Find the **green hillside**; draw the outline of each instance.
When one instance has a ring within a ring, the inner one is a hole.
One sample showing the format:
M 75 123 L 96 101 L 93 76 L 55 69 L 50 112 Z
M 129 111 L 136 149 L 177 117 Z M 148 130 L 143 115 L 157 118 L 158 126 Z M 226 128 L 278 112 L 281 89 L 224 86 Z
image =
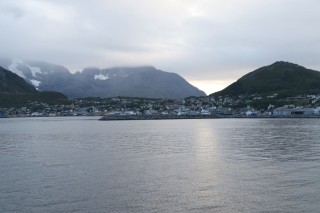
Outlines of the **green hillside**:
M 211 96 L 223 96 L 227 95 L 229 96 L 250 95 L 254 94 L 267 95 L 271 95 L 276 93 L 283 97 L 290 96 L 308 94 L 320 94 L 320 72 L 303 67 L 296 64 L 280 61 L 268 66 L 262 67 L 256 70 L 245 75 L 235 82 L 226 88 L 218 92 L 211 94 Z
M 0 93 L 0 107 L 11 107 L 24 106 L 30 102 L 42 102 L 47 103 L 52 105 L 57 104 L 70 104 L 71 101 L 68 100 L 66 96 L 61 93 L 57 92 L 40 92 L 36 93 Z

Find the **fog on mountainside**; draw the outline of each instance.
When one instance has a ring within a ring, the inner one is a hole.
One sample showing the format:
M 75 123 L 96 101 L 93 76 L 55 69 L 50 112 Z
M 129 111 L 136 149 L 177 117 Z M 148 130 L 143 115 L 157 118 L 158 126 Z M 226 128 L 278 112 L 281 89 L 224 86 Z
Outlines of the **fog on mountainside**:
M 106 69 L 91 68 L 87 68 L 80 72 L 72 74 L 64 67 L 43 62 L 8 60 L 1 59 L 0 62 L 3 66 L 22 77 L 29 83 L 33 85 L 40 91 L 56 91 L 61 92 L 71 98 L 96 97 L 110 97 L 121 96 L 134 97 L 157 98 L 169 98 L 174 99 L 183 98 L 191 96 L 206 96 L 204 92 L 193 86 L 177 74 L 162 71 L 150 66 L 140 67 L 122 67 Z

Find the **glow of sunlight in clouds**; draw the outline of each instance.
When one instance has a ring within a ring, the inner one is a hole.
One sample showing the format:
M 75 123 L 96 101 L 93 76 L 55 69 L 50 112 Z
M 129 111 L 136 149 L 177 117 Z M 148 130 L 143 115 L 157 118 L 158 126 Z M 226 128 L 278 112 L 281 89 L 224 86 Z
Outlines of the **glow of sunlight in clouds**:
M 207 95 L 211 94 L 217 91 L 219 91 L 225 88 L 232 83 L 236 81 L 237 80 L 216 80 L 218 81 L 212 80 L 198 80 L 200 81 L 194 80 L 190 80 L 189 82 L 193 85 L 197 87 L 202 89 Z
M 320 29 L 318 25 L 320 18 L 320 2 L 316 0 L 267 0 L 263 1 L 251 0 L 161 0 L 120 0 L 114 1 L 94 0 L 90 1 L 82 0 L 21 0 L 17 1 L 3 0 L 0 3 L 0 57 L 40 60 L 63 65 L 75 72 L 89 66 L 102 67 L 152 65 L 159 69 L 170 72 L 174 72 L 197 84 L 202 89 L 209 93 L 219 88 L 221 84 L 216 83 L 211 86 L 209 82 L 227 82 L 231 79 L 235 79 L 255 69 L 279 60 L 288 61 L 313 69 L 320 70 Z

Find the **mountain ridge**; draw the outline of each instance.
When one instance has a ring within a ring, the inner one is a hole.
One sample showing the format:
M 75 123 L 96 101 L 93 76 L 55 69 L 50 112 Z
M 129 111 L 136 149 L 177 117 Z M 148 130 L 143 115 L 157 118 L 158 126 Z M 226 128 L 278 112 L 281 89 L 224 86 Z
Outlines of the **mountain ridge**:
M 190 96 L 207 96 L 204 92 L 193 86 L 178 74 L 159 70 L 152 66 L 130 67 L 118 67 L 102 69 L 92 67 L 86 68 L 73 74 L 66 68 L 62 66 L 49 64 L 44 62 L 32 62 L 12 61 L 11 65 L 7 60 L 6 66 L 25 79 L 28 83 L 32 84 L 40 91 L 59 91 L 71 98 L 98 97 L 103 97 L 101 98 L 120 96 L 155 98 L 168 98 L 175 99 L 184 98 Z M 58 68 L 59 72 L 54 71 Z
M 35 88 L 26 82 L 20 77 L 16 74 L 9 71 L 0 66 L 0 92 L 11 93 L 35 93 L 37 92 Z
M 60 103 L 67 103 L 68 101 L 66 96 L 61 93 L 57 92 L 50 91 L 42 92 L 37 91 L 33 86 L 28 83 L 22 78 L 16 74 L 8 70 L 7 70 L 0 66 L 0 107 L 9 107 L 14 106 L 23 105 L 31 101 L 40 102 L 44 102 L 53 104 Z
M 305 94 L 309 94 L 320 93 L 320 72 L 315 70 L 305 68 L 305 67 L 293 63 L 281 61 L 278 61 L 268 66 L 264 66 L 246 74 L 230 85 L 224 89 L 220 91 L 210 94 L 210 96 L 219 96 L 226 95 L 230 96 L 247 95 L 258 94 L 265 95 L 269 95 L 277 93 L 285 96 Z

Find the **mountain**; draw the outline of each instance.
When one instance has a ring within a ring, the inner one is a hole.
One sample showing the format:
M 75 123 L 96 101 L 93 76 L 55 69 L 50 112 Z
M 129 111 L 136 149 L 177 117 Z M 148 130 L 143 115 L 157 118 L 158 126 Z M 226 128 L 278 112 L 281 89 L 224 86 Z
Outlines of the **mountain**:
M 27 83 L 24 79 L 13 73 L 7 70 L 2 67 L 0 67 L 0 92 L 11 93 L 36 93 L 37 91 L 34 87 Z
M 192 96 L 207 96 L 204 92 L 193 86 L 180 76 L 178 74 L 162 71 L 150 66 L 140 67 L 122 67 L 105 69 L 91 68 L 87 68 L 82 71 L 72 74 L 64 67 L 43 62 L 8 60 L 1 59 L 0 65 L 6 66 L 8 69 L 22 77 L 29 83 L 33 85 L 40 91 L 59 91 L 71 98 L 96 97 L 108 97 L 123 96 L 134 97 L 157 98 L 170 98 L 174 99 Z
M 280 61 L 267 66 L 262 67 L 256 70 L 245 75 L 238 80 L 234 83 L 222 90 L 218 92 L 211 94 L 211 96 L 221 96 L 226 95 L 230 96 L 249 95 L 253 94 L 270 95 L 276 93 L 283 96 L 290 96 L 306 94 L 320 94 L 320 72 L 303 67 L 292 63 Z
M 11 72 L 12 71 L 7 70 L 0 66 L 0 107 L 8 107 L 26 104 L 28 101 L 44 102 L 52 104 L 63 103 L 67 103 L 68 101 L 67 97 L 61 93 L 57 92 L 49 92 L 51 91 L 44 92 L 40 92 L 36 90 L 33 86 L 28 83 L 22 78 L 16 74 Z
M 64 81 L 64 79 L 68 80 L 73 76 L 65 67 L 57 65 L 50 64 L 45 62 L 27 61 L 16 60 L 6 59 L 0 59 L 0 66 L 2 66 L 23 78 L 26 81 L 40 91 L 42 91 L 41 84 L 47 82 L 53 82 L 57 83 L 57 87 L 59 87 L 59 81 Z M 52 89 L 48 89 L 44 91 L 57 91 Z
M 69 94 L 73 96 L 79 95 L 79 91 L 74 89 L 80 89 L 82 97 L 92 96 L 107 97 L 121 96 L 155 98 L 182 98 L 190 96 L 205 96 L 206 94 L 190 84 L 180 76 L 174 73 L 170 73 L 155 69 L 154 67 L 137 67 L 131 68 L 128 67 L 124 68 L 116 68 L 106 69 L 88 68 L 79 73 L 79 72 L 75 74 L 76 82 L 75 80 L 76 85 L 72 89 Z M 75 92 L 74 94 L 70 93 Z

